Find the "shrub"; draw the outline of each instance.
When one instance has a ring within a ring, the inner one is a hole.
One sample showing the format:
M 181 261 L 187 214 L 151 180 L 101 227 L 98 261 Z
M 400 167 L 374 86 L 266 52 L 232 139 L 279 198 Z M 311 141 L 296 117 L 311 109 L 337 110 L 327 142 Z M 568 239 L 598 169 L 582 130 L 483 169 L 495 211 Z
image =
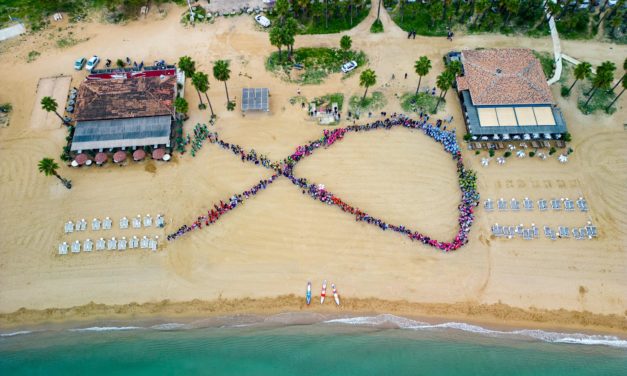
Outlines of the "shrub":
M 494 157 L 495 153 L 496 152 L 492 149 L 489 150 L 489 155 L 490 157 Z
M 551 147 L 549 151 L 549 155 L 553 155 L 556 151 L 555 147 Z
M 380 19 L 376 19 L 372 25 L 371 24 L 370 31 L 372 33 L 380 33 L 384 31 L 383 25 Z
M 567 151 L 568 156 L 569 155 L 572 154 L 574 150 L 570 147 L 569 147 Z
M 470 141 L 472 137 L 472 135 L 468 133 L 463 136 L 464 141 Z
M 27 62 L 29 63 L 35 60 L 40 56 L 40 52 L 36 51 L 33 50 L 28 53 Z
M 529 157 L 533 158 L 536 154 L 534 151 L 530 151 L 529 153 Z
M 227 110 L 229 111 L 233 111 L 235 109 L 236 105 L 235 101 L 229 101 L 227 104 Z
M 567 142 L 571 142 L 572 138 L 571 134 L 567 132 L 567 133 L 564 134 L 564 141 Z
M 568 97 L 570 96 L 570 92 L 568 87 L 564 86 L 561 86 L 561 96 L 564 97 Z
M 506 151 L 503 156 L 506 158 L 509 158 L 511 156 L 511 152 L 510 151 Z
M 476 150 L 475 153 L 475 155 L 479 155 L 480 154 L 480 150 Z

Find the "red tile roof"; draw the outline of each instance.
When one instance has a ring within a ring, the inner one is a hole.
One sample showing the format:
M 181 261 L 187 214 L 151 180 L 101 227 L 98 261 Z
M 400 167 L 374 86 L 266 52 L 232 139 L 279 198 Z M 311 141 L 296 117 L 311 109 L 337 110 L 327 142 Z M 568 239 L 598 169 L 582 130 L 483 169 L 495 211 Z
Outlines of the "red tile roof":
M 77 97 L 75 109 L 75 116 L 77 121 L 145 117 L 171 115 L 173 110 L 173 103 L 176 91 L 176 76 L 165 76 L 164 78 L 158 77 L 140 77 L 129 79 L 115 79 L 87 80 L 80 86 Z
M 553 104 L 553 98 L 539 61 L 529 49 L 487 49 L 483 50 L 468 50 L 462 51 L 462 61 L 464 69 L 464 76 L 457 78 L 458 90 L 469 90 L 474 105 Z

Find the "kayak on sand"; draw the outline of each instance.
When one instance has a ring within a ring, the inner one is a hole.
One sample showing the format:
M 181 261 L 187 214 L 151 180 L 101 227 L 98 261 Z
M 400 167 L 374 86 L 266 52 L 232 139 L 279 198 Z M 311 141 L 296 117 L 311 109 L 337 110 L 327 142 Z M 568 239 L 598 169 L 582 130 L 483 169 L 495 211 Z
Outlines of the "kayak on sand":
M 308 282 L 307 286 L 306 297 L 306 301 L 307 305 L 310 305 L 311 299 L 311 282 Z
M 333 294 L 336 305 L 340 306 L 340 301 L 335 284 L 332 284 L 332 286 Z
M 321 297 L 321 301 L 320 299 L 321 304 L 323 304 L 326 296 L 326 293 L 327 283 L 325 279 L 322 286 Z

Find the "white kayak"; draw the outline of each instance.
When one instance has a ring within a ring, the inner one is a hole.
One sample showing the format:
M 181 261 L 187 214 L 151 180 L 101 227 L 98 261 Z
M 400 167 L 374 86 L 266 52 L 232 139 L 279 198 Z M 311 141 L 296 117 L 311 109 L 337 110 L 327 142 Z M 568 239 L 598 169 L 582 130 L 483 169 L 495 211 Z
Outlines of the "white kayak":
M 325 279 L 322 286 L 321 295 L 321 301 L 320 299 L 321 304 L 323 304 L 326 296 L 327 283 Z
M 332 284 L 332 286 L 333 294 L 336 305 L 340 306 L 340 301 L 335 284 Z

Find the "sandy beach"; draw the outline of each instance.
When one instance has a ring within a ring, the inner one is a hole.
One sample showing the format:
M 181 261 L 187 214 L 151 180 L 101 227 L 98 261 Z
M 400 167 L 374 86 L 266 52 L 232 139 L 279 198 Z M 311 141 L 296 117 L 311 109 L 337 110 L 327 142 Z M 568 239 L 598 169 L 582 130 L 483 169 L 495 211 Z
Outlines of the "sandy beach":
M 161 237 L 201 215 L 213 203 L 245 189 L 271 174 L 267 170 L 254 167 L 209 144 L 194 157 L 176 154 L 171 163 L 146 162 L 86 169 L 61 168 L 58 173 L 72 180 L 74 187 L 68 191 L 55 179 L 37 172 L 37 162 L 44 157 L 58 157 L 65 142 L 65 128 L 30 125 L 39 78 L 69 75 L 77 87 L 87 73 L 72 70 L 75 58 L 95 54 L 105 58 L 176 62 L 182 54 L 193 57 L 198 68 L 210 74 L 209 96 L 219 118 L 214 129 L 224 139 L 266 154 L 275 161 L 286 157 L 294 148 L 320 136 L 324 128 L 308 120 L 306 112 L 288 102 L 300 88 L 276 78 L 264 69 L 265 58 L 275 49 L 249 16 L 221 18 L 214 23 L 185 27 L 178 22 L 184 8 L 169 6 L 165 17 L 152 12 L 146 18 L 119 26 L 94 21 L 76 24 L 54 23 L 54 28 L 0 43 L 0 102 L 14 105 L 9 127 L 0 130 L 0 328 L 45 322 L 118 317 L 230 314 L 240 312 L 270 313 L 302 310 L 305 285 L 311 279 L 317 296 L 323 279 L 336 283 L 346 304 L 339 312 L 378 312 L 478 320 L 497 324 L 520 323 L 627 333 L 627 143 L 625 97 L 620 98 L 615 115 L 581 115 L 574 101 L 560 97 L 558 84 L 551 88 L 573 137 L 573 152 L 567 164 L 530 158 L 482 168 L 479 157 L 464 149 L 465 164 L 477 171 L 481 199 L 586 197 L 590 212 L 477 213 L 469 244 L 454 253 L 441 253 L 390 232 L 379 231 L 306 197 L 285 178 L 212 226 L 165 244 L 155 253 L 142 250 L 57 256 L 57 244 L 70 238 L 63 233 L 64 222 L 84 218 L 165 214 L 167 227 L 144 232 Z M 299 164 L 294 172 L 319 182 L 348 201 L 394 223 L 402 223 L 439 238 L 449 239 L 456 233 L 456 208 L 459 200 L 454 161 L 433 141 L 419 132 L 397 129 L 351 137 Z M 346 34 L 352 36 L 354 49 L 364 50 L 379 78 L 373 90 L 383 92 L 388 100 L 384 112 L 402 111 L 394 95 L 415 90 L 414 60 L 427 54 L 435 66 L 422 84 L 434 86 L 436 77 L 443 68 L 442 55 L 453 49 L 484 47 L 523 47 L 552 52 L 551 39 L 484 35 L 409 40 L 383 10 L 384 34 L 368 33 L 376 12 Z M 489 227 L 494 223 L 582 226 L 590 220 L 599 228 L 599 238 L 587 241 L 538 239 L 533 241 L 492 239 Z M 608 59 L 620 67 L 627 53 L 627 46 L 587 41 L 562 41 L 563 52 L 596 65 Z M 307 98 L 338 92 L 350 96 L 364 94 L 356 74 L 345 80 L 333 73 L 322 85 L 300 87 Z M 271 94 L 271 113 L 242 116 L 239 107 L 242 87 L 269 87 Z M 237 111 L 227 112 L 224 85 L 214 80 L 209 71 L 217 58 L 231 60 L 230 94 L 238 99 Z M 198 98 L 188 79 L 185 90 L 191 111 L 184 130 L 191 132 L 195 123 L 208 123 L 210 112 L 197 110 Z M 340 34 L 296 36 L 296 46 L 339 46 Z M 451 114 L 461 145 L 464 132 L 459 103 L 453 91 L 448 92 L 445 114 Z M 71 33 L 83 42 L 64 48 L 57 47 L 55 41 Z M 25 63 L 30 50 L 42 53 L 34 62 Z M 104 236 L 89 230 L 76 239 Z M 106 236 L 125 236 L 116 225 Z M 316 310 L 339 311 L 330 305 Z

